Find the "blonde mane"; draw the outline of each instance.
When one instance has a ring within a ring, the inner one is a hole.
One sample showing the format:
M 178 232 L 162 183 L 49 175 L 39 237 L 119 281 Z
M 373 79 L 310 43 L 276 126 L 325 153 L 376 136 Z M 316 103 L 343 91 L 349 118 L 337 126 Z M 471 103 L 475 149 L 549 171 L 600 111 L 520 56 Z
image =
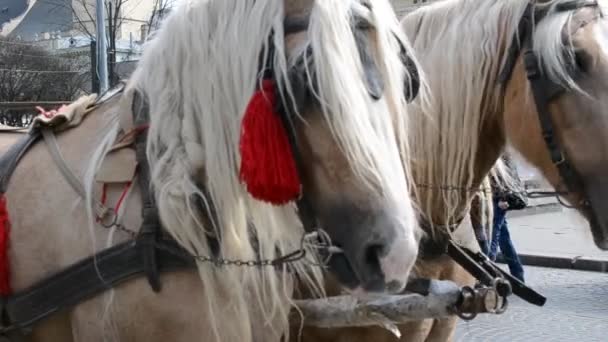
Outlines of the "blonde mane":
M 370 18 L 377 31 L 377 50 L 385 83 L 383 99 L 375 102 L 368 96 L 352 28 L 351 9 L 362 4 L 355 0 L 315 1 L 310 16 L 307 41 L 295 55 L 286 59 L 283 33 L 284 1 L 199 0 L 183 2 L 175 8 L 149 43 L 127 88 L 125 96 L 131 96 L 135 89 L 146 95 L 151 110 L 147 152 L 152 172 L 151 181 L 163 226 L 181 245 L 194 255 L 213 255 L 206 235 L 220 236 L 220 258 L 236 260 L 272 259 L 298 249 L 304 232 L 293 205 L 278 207 L 253 200 L 238 179 L 240 122 L 248 102 L 261 76 L 258 72 L 259 55 L 271 48 L 276 52 L 273 67 L 286 97 L 292 96 L 287 72 L 291 64 L 311 46 L 315 63 L 308 74 L 315 75 L 317 96 L 332 134 L 363 182 L 388 191 L 379 195 L 408 202 L 407 117 L 402 76 L 406 71 L 399 58 L 399 47 L 392 32 L 400 32 L 399 23 L 387 0 L 374 0 Z M 319 268 L 310 266 L 309 259 L 290 264 L 291 271 L 252 267 L 216 267 L 212 264 L 199 262 L 198 269 L 208 307 L 206 317 L 196 318 L 212 320 L 214 340 L 219 341 L 252 341 L 255 337 L 264 336 L 261 340 L 276 340 L 287 335 L 292 283 L 296 276 L 321 293 L 323 281 Z M 118 126 L 116 117 L 113 129 L 95 155 L 88 174 L 90 179 L 114 139 Z M 272 31 L 274 40 L 268 41 Z
M 484 148 L 480 136 L 485 123 L 499 115 L 502 105 L 501 88 L 497 81 L 506 60 L 506 52 L 517 30 L 518 24 L 529 0 L 444 0 L 419 8 L 402 18 L 402 26 L 425 70 L 431 98 L 426 101 L 417 103 L 414 107 L 416 114 L 412 115 L 409 134 L 416 182 L 434 187 L 438 186 L 457 187 L 465 191 L 422 189 L 418 191 L 419 202 L 428 218 L 436 224 L 443 224 L 459 219 L 465 206 L 479 185 L 475 183 L 477 157 L 478 151 Z M 567 0 L 555 0 L 535 5 L 549 8 L 549 13 L 536 27 L 533 46 L 550 79 L 572 87 L 574 83 L 566 68 L 567 55 L 562 52 L 572 50 L 571 46 L 562 46 L 562 28 L 570 22 L 572 12 L 552 13 L 556 5 Z M 501 167 L 493 167 L 492 172 L 504 173 Z M 437 208 L 444 208 L 436 213 Z

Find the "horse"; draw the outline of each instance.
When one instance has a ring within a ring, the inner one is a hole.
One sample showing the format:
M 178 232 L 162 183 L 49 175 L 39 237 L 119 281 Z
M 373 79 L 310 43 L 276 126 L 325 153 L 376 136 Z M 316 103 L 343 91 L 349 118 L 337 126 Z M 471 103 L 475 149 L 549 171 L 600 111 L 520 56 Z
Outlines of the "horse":
M 608 217 L 605 201 L 606 185 L 604 167 L 608 160 L 606 149 L 608 134 L 605 111 L 607 61 L 605 37 L 607 24 L 603 14 L 606 1 L 564 0 L 540 1 L 518 0 L 443 0 L 416 9 L 402 18 L 402 26 L 413 47 L 427 81 L 429 95 L 425 101 L 418 99 L 412 104 L 412 116 L 408 137 L 412 154 L 412 175 L 420 189 L 414 192 L 416 205 L 420 210 L 428 241 L 441 244 L 442 236 L 450 235 L 449 228 L 461 223 L 453 234 L 468 234 L 465 223 L 473 194 L 493 167 L 496 172 L 504 172 L 496 161 L 508 146 L 541 172 L 556 190 L 554 194 L 575 207 L 588 221 L 596 246 L 602 249 L 608 249 Z M 402 336 L 401 341 L 447 341 L 452 340 L 458 317 L 436 320 L 429 319 L 399 326 Z M 379 328 L 325 329 L 306 328 L 301 341 L 397 341 L 393 335 Z M 445 255 L 426 256 L 422 253 L 415 267 L 415 275 L 453 280 L 463 285 L 473 285 L 475 280 Z
M 93 284 L 107 291 L 45 313 L 46 319 L 33 322 L 10 322 L 10 313 L 3 312 L 2 333 L 24 334 L 29 341 L 195 341 L 273 341 L 289 335 L 288 315 L 292 305 L 291 292 L 295 278 L 323 295 L 319 263 L 326 262 L 332 273 L 354 293 L 397 293 L 404 288 L 416 258 L 421 233 L 411 200 L 407 196 L 410 184 L 407 101 L 416 96 L 415 60 L 388 0 L 278 1 L 204 0 L 183 2 L 174 8 L 148 43 L 135 71 L 125 86 L 98 97 L 75 127 L 33 125 L 44 135 L 44 143 L 35 141 L 27 152 L 21 154 L 5 194 L 10 223 L 10 287 L 2 298 L 10 305 L 13 297 L 66 275 L 61 271 L 95 254 L 87 266 L 97 277 L 59 287 L 57 291 L 67 295 Z M 155 248 L 159 220 L 165 234 L 194 260 L 192 267 L 157 274 L 154 256 L 167 251 L 152 249 L 152 257 L 142 252 L 147 277 L 136 277 L 108 287 L 101 271 L 103 252 L 141 238 Z M 52 297 L 16 309 L 29 310 L 59 299 Z M 298 258 L 288 257 L 298 250 Z

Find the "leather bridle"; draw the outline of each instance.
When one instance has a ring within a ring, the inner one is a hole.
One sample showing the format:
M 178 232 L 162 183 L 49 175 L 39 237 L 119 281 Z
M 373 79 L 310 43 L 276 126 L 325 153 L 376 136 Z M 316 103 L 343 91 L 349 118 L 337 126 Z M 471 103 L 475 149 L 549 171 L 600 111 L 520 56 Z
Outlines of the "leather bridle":
M 522 56 L 528 80 L 530 84 L 544 140 L 552 162 L 557 169 L 565 187 L 565 191 L 543 192 L 541 196 L 558 196 L 571 193 L 578 193 L 583 199 L 576 205 L 587 211 L 592 212 L 590 203 L 587 199 L 582 179 L 568 158 L 565 150 L 558 140 L 554 130 L 554 124 L 549 107 L 550 102 L 569 89 L 555 82 L 543 73 L 536 54 L 533 49 L 533 42 L 534 26 L 550 13 L 572 11 L 587 7 L 599 7 L 596 0 L 572 0 L 556 4 L 552 12 L 546 7 L 538 6 L 536 1 L 530 1 L 527 5 L 518 24 L 517 30 L 507 51 L 506 62 L 498 77 L 498 81 L 504 95 L 507 83 L 511 79 L 514 68 L 520 56 Z M 476 253 L 455 243 L 447 232 L 454 232 L 462 220 L 461 218 L 448 225 L 434 225 L 446 232 L 437 241 L 431 240 L 427 242 L 426 250 L 421 247 L 421 252 L 432 258 L 446 253 L 455 261 L 475 277 L 481 284 L 494 287 L 499 295 L 506 301 L 506 297 L 512 293 L 533 304 L 541 306 L 545 304 L 545 298 L 508 273 L 504 271 L 481 252 Z M 576 66 L 572 63 L 567 66 L 571 73 L 577 72 Z M 430 223 L 425 218 L 421 218 L 422 224 L 431 227 Z M 596 220 L 595 215 L 591 215 L 590 221 Z
M 553 12 L 549 12 L 545 8 L 537 6 L 535 2 L 530 2 L 526 7 L 507 53 L 507 58 L 498 80 L 503 89 L 503 95 L 507 84 L 511 78 L 513 70 L 520 55 L 522 56 L 527 76 L 533 96 L 543 139 L 548 150 L 551 161 L 558 171 L 565 189 L 557 189 L 553 192 L 543 192 L 542 196 L 559 196 L 571 193 L 578 193 L 582 199 L 575 206 L 586 210 L 590 210 L 590 203 L 587 199 L 582 178 L 572 164 L 563 146 L 558 140 L 554 130 L 555 126 L 549 107 L 550 102 L 554 100 L 569 89 L 552 80 L 543 72 L 537 55 L 533 49 L 533 42 L 534 26 L 550 13 L 573 11 L 587 7 L 599 8 L 596 0 L 573 0 L 556 4 Z M 571 62 L 566 66 L 572 74 L 578 72 L 577 66 Z

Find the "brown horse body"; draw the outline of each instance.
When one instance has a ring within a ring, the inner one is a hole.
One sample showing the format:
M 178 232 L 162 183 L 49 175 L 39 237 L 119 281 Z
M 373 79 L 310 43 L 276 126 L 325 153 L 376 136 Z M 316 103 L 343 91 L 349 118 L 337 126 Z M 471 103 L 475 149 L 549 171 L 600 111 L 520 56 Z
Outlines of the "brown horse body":
M 417 205 L 430 222 L 434 222 L 436 229 L 463 218 L 469 209 L 473 195 L 470 189 L 478 189 L 508 143 L 529 162 L 538 168 L 557 190 L 571 190 L 564 196 L 588 218 L 598 248 L 608 248 L 607 227 L 605 164 L 608 160 L 608 126 L 605 112 L 608 66 L 606 48 L 607 25 L 601 14 L 603 3 L 556 1 L 531 3 L 546 14 L 530 35 L 545 77 L 565 90 L 548 104 L 554 132 L 561 150 L 582 181 L 582 189 L 566 184 L 552 160 L 544 140 L 535 98 L 531 92 L 521 55 L 517 55 L 511 77 L 501 81 L 499 76 L 508 60 L 507 52 L 529 2 L 525 1 L 446 0 L 434 3 L 409 14 L 401 21 L 428 78 L 431 100 L 418 99 L 420 114 L 409 135 L 414 152 L 413 176 L 418 183 L 434 185 L 436 189 L 418 189 Z M 377 328 L 327 329 L 307 329 L 303 333 L 303 341 L 398 341 L 389 331 Z M 457 321 L 455 317 L 444 320 L 426 320 L 400 326 L 402 342 L 447 341 L 452 339 Z M 464 285 L 472 285 L 475 280 L 444 255 L 431 260 L 417 260 L 415 275 L 452 280 Z M 472 228 L 462 224 L 458 230 Z M 453 187 L 443 191 L 440 186 Z

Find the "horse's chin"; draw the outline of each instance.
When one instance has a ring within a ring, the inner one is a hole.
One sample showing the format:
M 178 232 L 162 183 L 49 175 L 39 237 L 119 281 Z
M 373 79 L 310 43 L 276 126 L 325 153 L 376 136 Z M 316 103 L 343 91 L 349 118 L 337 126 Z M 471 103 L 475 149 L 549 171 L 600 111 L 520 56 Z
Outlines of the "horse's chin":
M 406 288 L 406 283 L 394 279 L 386 282 L 377 282 L 366 284 L 362 283 L 346 258 L 342 255 L 336 255 L 331 257 L 328 265 L 333 277 L 338 281 L 343 292 L 353 296 L 363 298 L 376 295 L 397 294 L 402 292 Z

